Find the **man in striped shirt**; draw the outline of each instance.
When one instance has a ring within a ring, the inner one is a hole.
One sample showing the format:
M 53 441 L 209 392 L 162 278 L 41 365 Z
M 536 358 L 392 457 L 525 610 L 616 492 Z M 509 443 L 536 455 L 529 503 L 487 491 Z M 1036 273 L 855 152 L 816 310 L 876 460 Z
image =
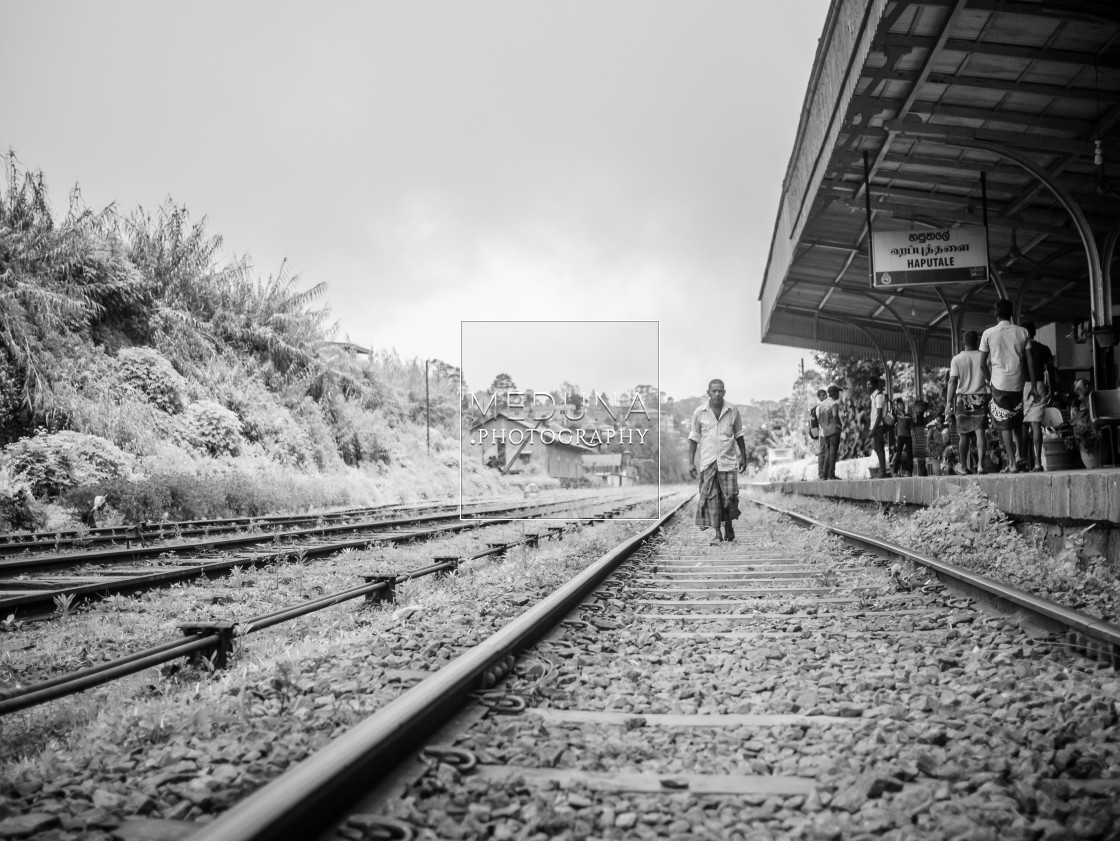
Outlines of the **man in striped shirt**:
M 725 388 L 722 380 L 712 379 L 707 390 L 708 400 L 696 408 L 692 416 L 689 443 L 690 475 L 695 479 L 699 472 L 699 494 L 695 522 L 701 530 L 710 527 L 715 528 L 714 544 L 735 539 L 732 521 L 739 516 L 737 473 L 746 469 L 746 454 L 742 423 L 739 410 L 724 400 Z M 698 448 L 700 457 L 698 463 L 696 458 Z M 721 523 L 724 531 L 721 537 Z

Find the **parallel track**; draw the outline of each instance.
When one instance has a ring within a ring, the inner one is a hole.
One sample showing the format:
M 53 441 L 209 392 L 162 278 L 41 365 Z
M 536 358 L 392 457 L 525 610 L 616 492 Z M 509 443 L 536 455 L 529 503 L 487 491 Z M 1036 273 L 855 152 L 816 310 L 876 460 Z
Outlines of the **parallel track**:
M 565 531 L 620 516 L 632 509 L 654 501 L 642 492 L 621 497 L 615 496 L 610 507 L 588 511 L 586 501 L 576 506 L 581 512 L 581 517 L 565 519 L 560 525 L 550 524 L 544 529 L 536 528 L 510 540 L 487 543 L 488 547 L 465 557 L 438 557 L 426 566 L 384 574 L 365 575 L 366 583 L 292 603 L 264 614 L 235 621 L 195 621 L 179 625 L 186 635 L 182 638 L 132 652 L 118 658 L 101 662 L 75 672 L 54 675 L 29 686 L 22 686 L 0 692 L 0 715 L 12 713 L 94 687 L 182 657 L 209 658 L 212 664 L 224 665 L 235 639 L 358 598 L 380 602 L 394 599 L 398 584 L 432 575 L 443 575 L 457 571 L 461 565 L 521 547 L 536 548 L 542 539 L 561 538 Z M 474 519 L 449 527 L 437 527 L 426 532 L 406 536 L 428 536 L 470 528 L 478 528 L 493 522 L 504 523 L 509 520 Z M 537 515 L 551 513 L 552 504 L 536 510 Z M 570 510 L 573 503 L 570 499 L 563 504 Z M 601 500 L 591 505 L 602 506 Z
M 424 538 L 439 533 L 459 531 L 510 518 L 555 516 L 567 512 L 588 512 L 608 498 L 597 492 L 576 499 L 507 502 L 502 504 L 473 504 L 461 510 L 465 519 L 460 519 L 460 506 L 439 503 L 395 517 L 363 520 L 340 516 L 333 525 L 311 525 L 278 532 L 259 532 L 205 540 L 31 556 L 25 555 L 0 559 L 0 617 L 32 619 L 50 616 L 63 599 L 69 608 L 89 599 L 137 592 L 190 579 L 227 574 L 231 569 L 291 559 L 300 560 L 328 555 L 345 549 Z M 624 505 L 627 497 L 611 494 L 610 498 Z M 419 513 L 435 508 L 439 513 Z
M 736 544 L 712 547 L 679 515 L 664 538 L 643 548 L 665 522 L 626 542 L 550 597 L 198 832 L 197 841 L 297 838 L 474 837 L 672 837 L 860 837 L 900 831 L 903 837 L 994 837 L 999 820 L 1020 838 L 1060 830 L 1067 821 L 1080 837 L 1102 837 L 1120 814 L 1112 796 L 1120 783 L 1103 772 L 1120 768 L 1120 726 L 1107 689 L 1113 678 L 1049 640 L 1021 633 L 1017 619 L 990 615 L 938 585 L 894 593 L 883 568 L 849 555 L 807 556 L 788 526 L 754 515 Z M 1071 718 L 1046 670 L 1074 679 L 1084 708 L 1102 711 L 1091 727 Z M 524 714 L 496 717 L 491 709 L 514 711 L 525 704 Z M 470 701 L 478 689 L 488 689 L 484 704 Z

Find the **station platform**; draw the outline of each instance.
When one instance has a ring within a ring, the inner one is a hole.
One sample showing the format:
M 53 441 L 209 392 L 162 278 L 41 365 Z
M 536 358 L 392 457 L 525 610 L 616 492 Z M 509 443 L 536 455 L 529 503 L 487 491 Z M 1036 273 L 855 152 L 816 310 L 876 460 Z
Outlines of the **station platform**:
M 925 506 L 952 491 L 951 486 L 976 484 L 1000 510 L 1015 519 L 1061 523 L 1101 523 L 1120 528 L 1120 467 L 1034 473 L 912 477 L 905 478 L 786 481 L 757 485 L 761 489 L 775 492 L 861 501 Z

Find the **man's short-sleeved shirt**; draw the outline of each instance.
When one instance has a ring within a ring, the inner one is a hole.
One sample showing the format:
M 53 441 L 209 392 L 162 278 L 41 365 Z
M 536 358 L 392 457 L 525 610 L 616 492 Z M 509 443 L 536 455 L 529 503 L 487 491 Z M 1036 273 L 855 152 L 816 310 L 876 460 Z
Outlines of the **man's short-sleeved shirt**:
M 998 324 L 985 330 L 982 334 L 979 351 L 989 353 L 989 363 L 991 370 L 991 384 L 1002 391 L 1020 391 L 1024 385 L 1025 349 L 1029 334 L 1025 328 L 1014 325 L 1009 320 L 1001 320 Z
M 871 415 L 870 422 L 872 428 L 882 423 L 887 407 L 885 394 L 881 390 L 877 389 L 871 393 Z
M 980 350 L 964 350 L 953 357 L 950 366 L 950 379 L 954 377 L 958 378 L 957 394 L 976 394 L 987 393 L 988 389 L 982 368 Z
M 829 397 L 823 402 L 818 409 L 818 418 L 820 425 L 820 434 L 823 436 L 836 434 L 841 431 L 839 405 L 838 401 Z
M 1025 350 L 1024 363 L 1022 374 L 1025 382 L 1029 380 L 1030 374 L 1026 359 L 1027 356 L 1033 358 L 1036 375 L 1040 381 L 1045 381 L 1045 376 L 1049 366 L 1054 360 L 1053 354 L 1049 347 L 1035 339 L 1029 341 Z
M 710 405 L 710 401 L 706 401 L 693 412 L 689 440 L 697 442 L 700 455 L 700 470 L 704 469 L 713 462 L 717 462 L 717 471 L 734 471 L 738 469 L 738 461 L 735 439 L 743 437 L 742 421 L 739 410 L 725 401 L 718 419 Z

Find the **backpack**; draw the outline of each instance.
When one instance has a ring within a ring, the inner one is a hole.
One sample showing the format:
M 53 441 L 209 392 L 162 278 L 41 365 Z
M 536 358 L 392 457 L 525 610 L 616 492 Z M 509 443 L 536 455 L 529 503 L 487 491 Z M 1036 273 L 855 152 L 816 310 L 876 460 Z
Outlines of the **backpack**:
M 815 440 L 819 439 L 820 434 L 819 429 L 820 426 L 817 411 L 819 407 L 812 407 L 809 412 L 809 434 L 811 438 Z

